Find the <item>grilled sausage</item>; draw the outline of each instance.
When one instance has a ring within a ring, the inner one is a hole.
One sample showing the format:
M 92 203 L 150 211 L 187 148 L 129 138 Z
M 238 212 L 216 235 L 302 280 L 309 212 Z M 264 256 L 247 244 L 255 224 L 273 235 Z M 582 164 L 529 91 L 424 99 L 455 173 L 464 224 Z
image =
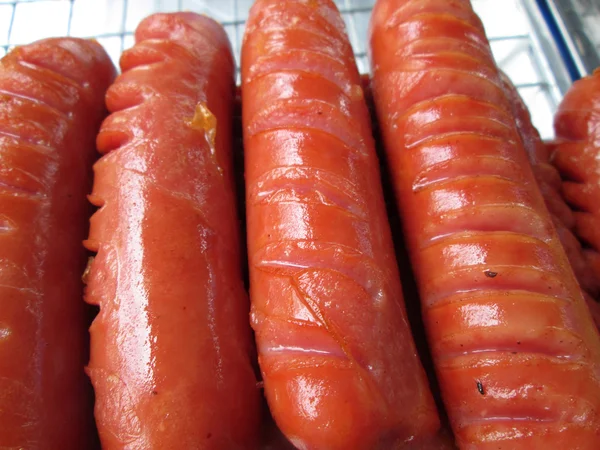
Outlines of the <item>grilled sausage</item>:
M 556 141 L 552 147 L 553 153 L 553 163 L 563 177 L 562 192 L 565 198 L 576 210 L 574 214 L 574 233 L 584 244 L 584 256 L 596 282 L 600 284 L 600 161 L 598 157 L 600 153 L 600 68 L 592 75 L 575 82 L 562 101 L 555 116 Z M 599 292 L 595 291 L 591 293 L 598 299 Z
M 77 450 L 93 446 L 93 423 L 91 390 L 83 369 L 88 355 L 87 323 L 85 305 L 81 299 L 83 289 L 81 275 L 85 266 L 86 254 L 80 243 L 85 238 L 90 211 L 85 197 L 91 186 L 91 169 L 96 155 L 94 140 L 105 112 L 104 95 L 116 72 L 108 56 L 98 43 L 81 39 L 61 38 L 44 40 L 17 48 L 0 60 L 0 448 L 53 449 Z
M 293 444 L 302 449 L 366 449 L 385 448 L 436 433 L 439 426 L 438 416 L 407 322 L 380 182 L 378 163 L 360 78 L 340 14 L 330 0 L 293 1 L 259 0 L 251 9 L 242 50 L 242 101 L 245 153 L 248 242 L 252 323 L 255 331 L 266 397 L 276 423 Z
M 581 244 L 572 232 L 575 226 L 575 216 L 563 197 L 561 193 L 561 178 L 557 169 L 551 164 L 549 147 L 542 141 L 540 135 L 531 122 L 531 118 L 526 106 L 515 87 L 505 74 L 501 73 L 502 82 L 509 97 L 520 135 L 532 166 L 533 172 L 547 207 L 550 213 L 561 242 L 576 276 L 581 286 L 597 326 L 600 326 L 600 317 L 597 312 L 600 305 L 593 300 L 600 293 L 600 273 L 595 273 L 594 267 L 590 262 L 590 257 L 594 254 L 588 250 L 583 250 Z
M 546 208 L 529 163 L 483 29 L 468 0 L 378 0 L 371 19 L 370 40 L 374 96 L 404 229 L 421 296 L 424 320 L 444 400 L 460 449 L 597 448 L 600 430 L 600 339 Z
M 136 30 L 136 45 L 121 56 L 122 73 L 108 91 L 106 104 L 112 114 L 104 121 L 96 142 L 103 156 L 95 166 L 95 181 L 91 201 L 101 208 L 92 216 L 88 248 L 97 253 L 88 275 L 87 301 L 100 305 L 100 313 L 91 326 L 91 357 L 88 370 L 96 392 L 96 418 L 102 443 L 105 449 L 128 448 L 235 449 L 256 448 L 259 434 L 260 398 L 251 361 L 252 341 L 248 320 L 249 306 L 241 274 L 239 223 L 236 215 L 231 156 L 231 123 L 234 87 L 234 67 L 230 46 L 223 28 L 211 19 L 191 13 L 156 14 L 144 20 Z

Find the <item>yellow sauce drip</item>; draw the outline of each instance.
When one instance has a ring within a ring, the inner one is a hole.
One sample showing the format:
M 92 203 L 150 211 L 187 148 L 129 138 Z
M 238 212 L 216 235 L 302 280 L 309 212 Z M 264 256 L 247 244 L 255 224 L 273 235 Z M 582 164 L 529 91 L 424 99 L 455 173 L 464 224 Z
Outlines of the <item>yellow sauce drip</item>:
M 205 103 L 198 103 L 196 106 L 194 115 L 192 119 L 188 121 L 188 125 L 193 129 L 204 132 L 205 138 L 209 146 L 211 156 L 220 174 L 224 173 L 217 160 L 216 149 L 217 120 L 213 113 L 208 108 Z

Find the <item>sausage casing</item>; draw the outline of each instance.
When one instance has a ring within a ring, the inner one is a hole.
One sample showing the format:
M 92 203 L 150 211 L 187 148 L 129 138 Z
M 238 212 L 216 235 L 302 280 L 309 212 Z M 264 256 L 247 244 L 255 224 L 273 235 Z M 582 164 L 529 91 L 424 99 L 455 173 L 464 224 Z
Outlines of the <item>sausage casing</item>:
M 96 142 L 103 156 L 95 165 L 95 182 L 91 201 L 100 208 L 92 218 L 88 249 L 98 252 L 89 270 L 86 300 L 100 306 L 100 313 L 91 326 L 91 357 L 88 369 L 96 394 L 96 418 L 103 447 L 107 449 L 189 448 L 216 449 L 255 448 L 259 431 L 259 394 L 251 361 L 252 347 L 251 330 L 248 321 L 249 305 L 241 274 L 239 222 L 236 215 L 231 156 L 231 126 L 234 86 L 234 67 L 230 46 L 223 28 L 211 19 L 192 13 L 156 14 L 143 20 L 136 31 L 136 45 L 121 56 L 122 73 L 108 91 L 106 104 L 112 114 L 105 120 Z

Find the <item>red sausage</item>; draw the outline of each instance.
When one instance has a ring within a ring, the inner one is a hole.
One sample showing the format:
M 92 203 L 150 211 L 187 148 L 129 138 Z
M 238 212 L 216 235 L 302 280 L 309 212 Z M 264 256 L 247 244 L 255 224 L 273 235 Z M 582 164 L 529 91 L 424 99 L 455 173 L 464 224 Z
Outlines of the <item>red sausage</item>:
M 87 231 L 89 207 L 85 197 L 91 187 L 91 169 L 95 156 L 94 140 L 104 113 L 104 94 L 115 74 L 114 66 L 100 45 L 93 41 L 63 38 L 43 40 L 13 50 L 0 61 L 0 448 L 49 449 L 90 449 L 93 427 L 91 391 L 83 370 L 88 352 L 85 305 L 81 300 L 82 288 L 81 275 L 85 266 L 86 255 L 81 243 Z
M 379 169 L 360 78 L 342 20 L 331 0 L 291 1 L 259 0 L 251 10 L 242 50 L 242 98 L 246 171 L 246 198 L 252 315 L 265 391 L 273 417 L 285 435 L 300 449 L 385 449 L 431 435 L 439 428 L 439 420 L 426 378 L 417 355 L 404 308 L 402 294 L 380 182 Z
M 520 135 L 532 165 L 533 172 L 560 239 L 577 279 L 582 287 L 589 308 L 596 325 L 600 327 L 600 304 L 592 299 L 600 294 L 600 273 L 596 273 L 593 266 L 590 262 L 591 251 L 582 249 L 582 245 L 572 232 L 576 224 L 574 214 L 565 201 L 561 193 L 561 180 L 559 172 L 550 162 L 550 149 L 543 142 L 538 132 L 532 124 L 529 112 L 518 91 L 505 74 L 501 73 L 502 82 L 509 97 Z
M 523 449 L 542 448 L 597 449 L 600 436 L 600 338 L 546 208 L 525 151 L 482 26 L 467 0 L 378 0 L 373 11 L 370 31 L 374 97 L 409 251 L 421 297 L 424 321 L 445 405 L 460 449 Z
M 95 166 L 95 182 L 91 201 L 101 208 L 92 216 L 88 249 L 98 252 L 90 268 L 86 299 L 101 309 L 91 328 L 91 357 L 88 369 L 96 394 L 96 420 L 104 449 L 244 449 L 258 446 L 260 399 L 251 362 L 252 342 L 248 320 L 249 306 L 241 275 L 239 223 L 236 216 L 231 159 L 231 123 L 234 87 L 234 66 L 230 46 L 223 28 L 209 18 L 191 13 L 156 14 L 142 21 L 135 33 L 136 45 L 121 57 L 122 74 L 107 92 L 107 106 L 112 114 L 103 123 L 96 145 L 104 155 Z
M 600 284 L 600 138 L 600 69 L 596 69 L 593 75 L 575 82 L 564 98 L 555 116 L 555 128 L 557 141 L 554 145 L 553 163 L 558 169 L 565 180 L 561 187 L 566 200 L 578 210 L 574 214 L 574 226 L 575 234 L 585 245 L 584 255 L 596 281 Z M 597 299 L 600 292 L 594 292 Z

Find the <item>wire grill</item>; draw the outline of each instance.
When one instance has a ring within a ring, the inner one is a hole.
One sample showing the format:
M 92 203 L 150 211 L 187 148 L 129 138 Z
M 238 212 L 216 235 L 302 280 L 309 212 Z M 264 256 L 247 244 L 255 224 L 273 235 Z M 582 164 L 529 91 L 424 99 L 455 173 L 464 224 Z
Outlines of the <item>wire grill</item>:
M 46 37 L 64 35 L 96 38 L 106 49 L 116 63 L 122 51 L 133 45 L 133 33 L 140 20 L 153 12 L 187 10 L 208 14 L 223 24 L 232 43 L 238 65 L 242 38 L 249 9 L 254 0 L 0 0 L 0 57 L 13 47 Z M 473 6 L 482 19 L 492 46 L 492 50 L 499 66 L 505 71 L 517 86 L 529 107 L 536 125 L 544 138 L 552 138 L 552 116 L 565 90 L 564 75 L 565 70 L 547 32 L 531 6 L 532 0 L 472 0 Z M 349 37 L 355 52 L 357 64 L 361 73 L 369 73 L 367 54 L 367 30 L 370 13 L 375 0 L 335 0 L 347 26 Z
M 600 2 L 596 0 L 547 0 L 549 8 L 570 53 L 577 70 L 581 76 L 591 74 L 600 64 Z

